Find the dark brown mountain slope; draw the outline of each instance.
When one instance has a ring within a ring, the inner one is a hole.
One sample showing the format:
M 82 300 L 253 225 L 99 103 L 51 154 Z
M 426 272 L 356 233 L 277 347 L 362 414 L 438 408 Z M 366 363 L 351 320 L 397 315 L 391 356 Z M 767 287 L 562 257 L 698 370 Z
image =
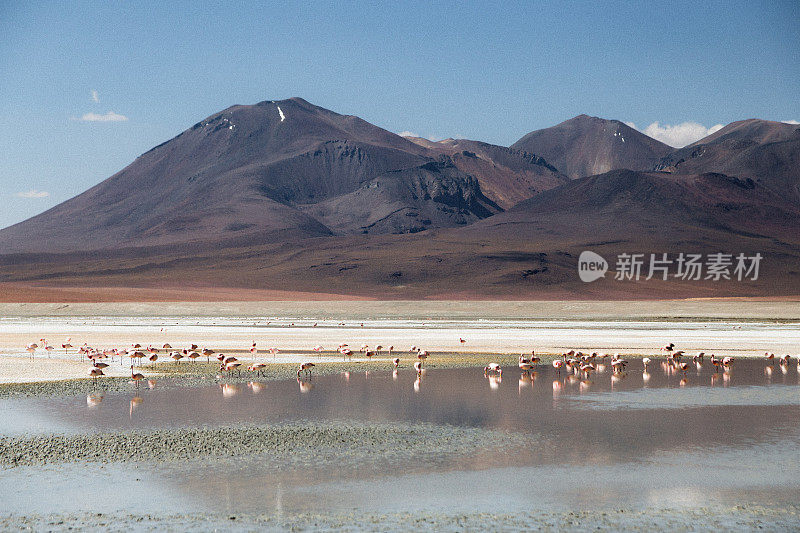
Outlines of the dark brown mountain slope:
M 624 171 L 578 179 L 530 198 L 510 210 L 463 227 L 402 235 L 387 234 L 322 237 L 282 243 L 248 244 L 223 248 L 211 246 L 156 248 L 123 251 L 97 262 L 94 255 L 0 256 L 0 281 L 70 285 L 202 287 L 236 287 L 353 294 L 369 297 L 408 299 L 468 297 L 531 298 L 671 298 L 675 297 L 795 295 L 800 292 L 800 210 L 757 183 L 717 174 L 690 176 Z M 584 250 L 596 251 L 608 260 L 613 271 L 618 253 L 669 253 L 674 260 L 677 253 L 761 253 L 763 258 L 758 281 L 668 280 L 615 281 L 613 272 L 593 283 L 580 282 L 577 272 L 578 255 Z
M 794 138 L 795 132 L 800 126 L 794 124 L 756 119 L 749 119 L 730 123 L 721 129 L 689 145 L 690 146 L 706 145 L 733 140 L 746 141 L 762 144 L 787 140 Z
M 659 160 L 674 149 L 645 135 L 617 120 L 608 120 L 584 115 L 580 115 L 557 125 L 528 133 L 510 147 L 536 154 L 572 179 L 602 173 L 617 169 L 644 170 L 652 169 Z
M 749 178 L 778 194 L 800 205 L 800 126 L 752 119 L 733 123 L 694 144 L 678 150 L 665 157 L 656 165 L 656 169 L 689 174 L 709 172 L 718 172 L 741 178 Z
M 6 252 L 25 251 L 65 251 L 203 242 L 218 242 L 251 238 L 256 243 L 333 234 L 326 225 L 306 214 L 308 205 L 350 194 L 386 172 L 423 166 L 439 156 L 405 139 L 352 116 L 340 115 L 295 98 L 287 100 L 262 102 L 252 106 L 235 106 L 201 121 L 183 133 L 145 153 L 120 172 L 82 194 L 42 214 L 0 232 L 0 248 Z M 467 175 L 450 172 L 449 180 L 458 181 L 464 195 L 480 196 L 478 184 Z M 472 212 L 466 217 L 428 217 L 435 224 L 458 225 L 477 216 Z M 361 224 L 349 228 L 341 221 L 332 221 L 345 233 L 357 230 Z M 387 224 L 386 231 L 403 225 Z
M 507 209 L 519 202 L 541 192 L 555 187 L 570 180 L 541 157 L 523 151 L 476 141 L 461 139 L 451 139 L 435 142 L 419 138 L 408 139 L 427 148 L 432 152 L 448 156 L 456 167 L 465 173 L 477 178 L 482 193 L 502 208 Z

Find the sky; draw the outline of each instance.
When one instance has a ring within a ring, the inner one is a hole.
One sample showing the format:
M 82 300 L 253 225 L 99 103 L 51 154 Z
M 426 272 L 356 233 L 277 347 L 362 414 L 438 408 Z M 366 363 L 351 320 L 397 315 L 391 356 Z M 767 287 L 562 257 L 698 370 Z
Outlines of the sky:
M 191 2 L 0 2 L 0 228 L 22 221 L 90 188 L 131 163 L 137 156 L 227 106 L 300 96 L 312 103 L 345 114 L 352 114 L 396 133 L 410 132 L 433 140 L 459 136 L 507 146 L 532 130 L 549 127 L 582 113 L 621 120 L 673 146 L 689 143 L 723 124 L 746 118 L 800 121 L 800 2 L 534 2 L 284 2 L 279 3 Z

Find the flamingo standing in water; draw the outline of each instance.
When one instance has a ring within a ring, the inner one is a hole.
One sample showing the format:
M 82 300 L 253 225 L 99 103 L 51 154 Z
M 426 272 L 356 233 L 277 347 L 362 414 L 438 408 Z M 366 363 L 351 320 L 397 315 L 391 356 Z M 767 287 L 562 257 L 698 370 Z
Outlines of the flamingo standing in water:
M 396 369 L 398 368 L 400 363 L 400 359 L 398 358 L 394 358 L 392 362 L 393 362 L 393 366 L 395 370 Z
M 228 372 L 229 376 L 233 370 L 237 370 L 238 375 L 240 375 L 240 371 L 239 367 L 241 366 L 241 362 L 235 360 L 225 363 L 220 366 L 220 372 Z
M 564 363 L 563 361 L 559 359 L 555 359 L 554 361 L 553 359 L 552 365 L 559 375 L 560 375 L 560 371 Z
M 487 375 L 490 373 L 495 373 L 499 375 L 502 375 L 502 370 L 501 366 L 497 363 L 491 363 L 484 367 L 484 374 Z
M 65 353 L 68 353 L 68 349 L 73 347 L 72 346 L 70 343 L 71 339 L 71 337 L 69 338 L 67 338 L 65 342 L 62 344 L 62 348 L 65 349 Z
M 311 374 L 311 370 L 315 365 L 314 363 L 310 362 L 305 362 L 300 365 L 300 366 L 297 371 L 297 377 L 299 378 L 301 372 L 305 373 L 310 376 Z
M 644 368 L 644 372 L 647 372 L 648 366 L 651 362 L 651 359 L 647 357 L 644 357 L 642 360 Z
M 421 361 L 418 361 L 414 363 L 414 368 L 416 371 L 418 376 L 421 376 L 423 368 L 422 363 Z
M 264 363 L 255 363 L 248 367 L 248 371 L 257 373 L 259 375 L 263 375 L 263 370 L 268 366 Z
M 91 367 L 88 373 L 89 375 L 93 380 L 96 386 L 98 376 L 99 377 L 104 376 L 104 375 L 103 371 L 99 368 L 95 367 Z
M 134 373 L 134 368 L 132 364 L 130 368 L 131 370 L 131 379 L 135 382 L 137 390 L 139 387 L 139 382 L 143 380 L 145 378 L 143 374 L 139 373 Z
M 520 369 L 523 373 L 527 373 L 531 371 L 533 369 L 533 365 L 531 365 L 521 354 L 519 357 L 519 361 L 518 365 Z

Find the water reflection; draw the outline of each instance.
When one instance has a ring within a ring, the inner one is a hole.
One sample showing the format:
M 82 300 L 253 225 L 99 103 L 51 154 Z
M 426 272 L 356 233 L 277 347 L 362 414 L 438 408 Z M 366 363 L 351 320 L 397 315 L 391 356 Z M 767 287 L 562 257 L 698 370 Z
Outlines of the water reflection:
M 251 382 L 248 382 L 247 386 L 254 394 L 258 394 L 264 391 L 267 387 L 266 383 L 256 382 Z
M 232 398 L 238 394 L 239 394 L 241 388 L 239 384 L 227 383 L 221 383 L 220 386 L 222 392 L 223 398 L 227 399 Z
M 306 393 L 310 392 L 314 387 L 315 386 L 311 383 L 310 379 L 304 380 L 298 377 L 297 380 L 298 385 L 299 383 L 300 392 L 305 394 Z
M 86 400 L 87 406 L 91 408 L 96 407 L 103 401 L 105 395 L 104 391 L 93 391 L 87 395 Z
M 129 417 L 132 418 L 133 413 L 143 401 L 143 397 L 136 395 L 130 401 L 129 413 Z

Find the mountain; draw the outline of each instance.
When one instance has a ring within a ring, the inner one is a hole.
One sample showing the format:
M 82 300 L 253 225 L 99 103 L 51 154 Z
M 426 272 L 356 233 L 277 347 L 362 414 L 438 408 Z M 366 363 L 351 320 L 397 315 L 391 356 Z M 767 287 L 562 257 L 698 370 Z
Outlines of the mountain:
M 437 188 L 417 178 L 442 156 L 354 116 L 341 115 L 296 98 L 285 100 L 234 106 L 208 117 L 176 137 L 148 151 L 124 169 L 84 193 L 26 221 L 0 231 L 0 248 L 6 251 L 63 251 L 208 242 L 242 241 L 260 242 L 358 232 L 365 223 L 354 220 L 352 224 L 326 216 L 315 218 L 312 213 L 331 213 L 327 206 L 348 195 L 359 195 L 359 208 L 377 214 L 385 204 L 392 204 L 396 212 L 405 211 L 390 222 L 369 221 L 375 231 L 413 231 L 427 226 L 438 227 L 464 224 L 500 210 L 484 198 L 475 179 L 453 167 L 447 171 L 448 193 L 443 196 L 421 192 Z M 383 184 L 394 184 L 380 189 L 380 196 L 356 192 Z M 412 184 L 399 184 L 403 177 L 417 180 Z M 385 174 L 394 171 L 417 168 L 404 174 Z M 416 188 L 421 196 L 408 193 Z
M 110 287 L 194 290 L 202 300 L 206 290 L 284 290 L 390 299 L 463 298 L 662 298 L 798 295 L 800 276 L 800 128 L 761 121 L 736 123 L 694 145 L 675 151 L 619 123 L 583 116 L 532 134 L 510 148 L 469 140 L 432 141 L 403 138 L 353 116 L 341 115 L 295 98 L 227 108 L 144 154 L 120 172 L 82 194 L 38 216 L 0 231 L 0 294 L 24 294 L 25 286 L 87 289 L 91 295 Z M 713 254 L 762 254 L 764 260 L 758 281 L 679 280 L 615 281 L 613 271 L 618 254 Z M 587 249 L 603 255 L 613 269 L 604 279 L 584 284 L 577 275 L 578 256 Z M 624 167 L 581 178 L 580 173 L 617 165 Z
M 752 119 L 732 123 L 710 135 L 661 159 L 655 169 L 686 174 L 717 172 L 745 179 L 750 179 L 800 205 L 800 126 L 761 120 Z
M 794 124 L 756 119 L 745 120 L 732 122 L 719 130 L 689 145 L 692 146 L 705 145 L 730 141 L 742 141 L 760 144 L 789 140 L 797 136 L 796 132 L 800 126 Z
M 580 115 L 555 126 L 530 132 L 513 144 L 511 148 L 537 154 L 560 171 L 573 179 L 586 176 L 604 173 L 615 169 L 650 170 L 663 157 L 672 152 L 672 148 L 616 120 L 608 120 L 584 115 Z
M 517 203 L 543 191 L 558 186 L 570 180 L 543 158 L 532 153 L 473 140 L 451 139 L 435 142 L 426 139 L 409 137 L 409 139 L 435 153 L 447 156 L 459 170 L 476 177 L 482 192 L 502 209 L 508 209 Z

